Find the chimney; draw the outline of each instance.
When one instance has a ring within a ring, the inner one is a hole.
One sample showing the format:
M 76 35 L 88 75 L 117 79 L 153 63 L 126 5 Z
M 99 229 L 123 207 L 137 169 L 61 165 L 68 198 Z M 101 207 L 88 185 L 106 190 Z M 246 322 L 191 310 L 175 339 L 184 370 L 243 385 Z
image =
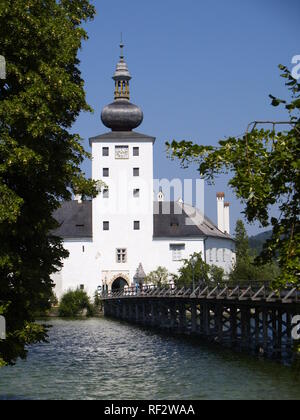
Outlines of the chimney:
M 225 202 L 224 205 L 224 227 L 225 233 L 230 234 L 230 204 L 229 202 Z
M 217 193 L 217 204 L 218 222 L 218 229 L 222 232 L 226 231 L 225 230 L 225 228 L 224 221 L 225 223 L 224 210 L 224 203 L 225 195 L 222 191 L 221 193 Z

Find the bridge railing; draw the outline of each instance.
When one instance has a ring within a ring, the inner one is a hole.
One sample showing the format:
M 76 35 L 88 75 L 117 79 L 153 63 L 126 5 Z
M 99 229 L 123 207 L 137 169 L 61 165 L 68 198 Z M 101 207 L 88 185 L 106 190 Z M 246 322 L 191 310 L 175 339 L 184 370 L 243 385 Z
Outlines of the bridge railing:
M 296 287 L 292 287 L 285 289 L 275 290 L 264 284 L 259 283 L 255 284 L 253 283 L 249 285 L 211 284 L 212 285 L 201 284 L 194 290 L 184 287 L 180 289 L 173 286 L 161 288 L 154 286 L 130 287 L 120 290 L 108 292 L 103 292 L 102 299 L 139 298 L 151 297 L 156 298 L 168 298 L 172 297 L 176 298 L 207 299 L 237 300 L 241 301 L 243 300 L 260 301 L 290 303 L 300 303 L 300 290 Z

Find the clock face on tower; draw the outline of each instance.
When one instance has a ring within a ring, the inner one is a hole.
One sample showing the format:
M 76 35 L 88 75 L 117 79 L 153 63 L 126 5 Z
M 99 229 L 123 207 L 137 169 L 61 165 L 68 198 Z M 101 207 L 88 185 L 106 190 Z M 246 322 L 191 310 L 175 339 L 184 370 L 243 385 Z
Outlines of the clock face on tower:
M 115 159 L 129 159 L 129 147 L 127 146 L 116 146 L 115 149 Z

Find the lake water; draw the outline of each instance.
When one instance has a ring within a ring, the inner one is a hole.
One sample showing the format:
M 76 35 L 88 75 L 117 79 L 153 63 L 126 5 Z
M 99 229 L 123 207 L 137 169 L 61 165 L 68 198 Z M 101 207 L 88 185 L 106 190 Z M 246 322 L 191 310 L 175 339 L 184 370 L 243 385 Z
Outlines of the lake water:
M 55 320 L 51 321 L 50 344 L 42 344 L 31 347 L 27 361 L 19 361 L 16 366 L 0 369 L 0 399 L 106 399 L 110 400 L 123 399 L 253 399 L 300 399 L 300 376 L 294 369 L 271 362 L 254 358 L 210 345 L 196 343 L 184 338 L 165 336 L 129 325 L 105 319 L 93 319 L 84 321 L 79 320 L 73 321 Z

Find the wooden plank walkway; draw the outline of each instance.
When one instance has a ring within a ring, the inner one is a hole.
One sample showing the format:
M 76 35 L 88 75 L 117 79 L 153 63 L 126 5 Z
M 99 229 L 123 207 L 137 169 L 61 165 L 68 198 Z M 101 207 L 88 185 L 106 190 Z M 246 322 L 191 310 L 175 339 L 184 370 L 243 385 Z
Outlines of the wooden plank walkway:
M 170 332 L 198 336 L 235 349 L 248 351 L 278 359 L 292 358 L 295 343 L 293 339 L 293 319 L 296 315 L 300 315 L 300 291 L 295 288 L 275 291 L 265 286 L 258 285 L 240 286 L 218 285 L 220 286 L 200 286 L 194 291 L 186 289 L 146 287 L 142 289 L 134 288 L 103 294 L 104 315 L 148 327 L 158 328 Z

